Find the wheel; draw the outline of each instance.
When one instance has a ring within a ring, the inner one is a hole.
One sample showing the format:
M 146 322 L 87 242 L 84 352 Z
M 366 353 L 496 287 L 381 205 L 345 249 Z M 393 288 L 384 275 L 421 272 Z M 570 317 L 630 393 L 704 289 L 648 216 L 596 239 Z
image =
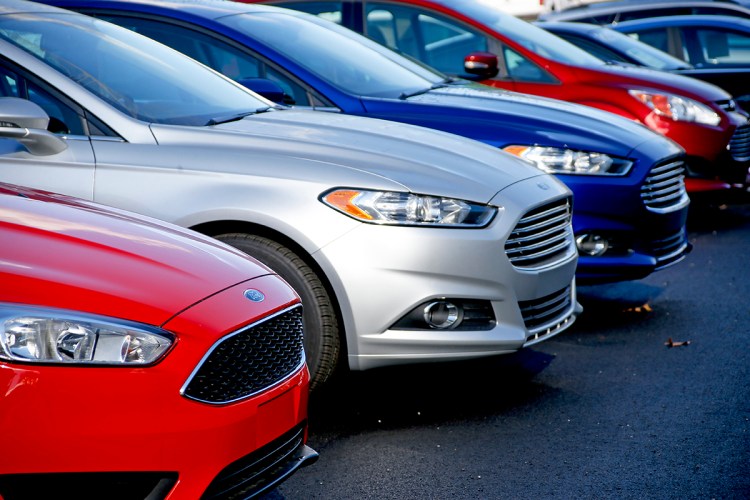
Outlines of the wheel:
M 311 389 L 321 386 L 331 377 L 337 366 L 341 349 L 337 314 L 327 291 L 314 270 L 298 255 L 290 249 L 270 239 L 260 236 L 242 233 L 230 233 L 216 236 L 217 239 L 246 253 L 272 269 L 293 287 L 300 297 L 303 305 L 304 349 L 311 376 Z

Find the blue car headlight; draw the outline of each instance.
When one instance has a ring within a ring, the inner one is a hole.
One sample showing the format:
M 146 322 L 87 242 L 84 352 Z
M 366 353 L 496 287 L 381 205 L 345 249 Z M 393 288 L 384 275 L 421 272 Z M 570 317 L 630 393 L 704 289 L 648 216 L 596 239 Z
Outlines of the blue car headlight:
M 618 176 L 626 175 L 632 167 L 632 161 L 614 157 L 603 153 L 579 151 L 564 148 L 530 145 L 510 145 L 503 148 L 504 151 L 531 162 L 538 168 L 548 173 L 555 174 Z

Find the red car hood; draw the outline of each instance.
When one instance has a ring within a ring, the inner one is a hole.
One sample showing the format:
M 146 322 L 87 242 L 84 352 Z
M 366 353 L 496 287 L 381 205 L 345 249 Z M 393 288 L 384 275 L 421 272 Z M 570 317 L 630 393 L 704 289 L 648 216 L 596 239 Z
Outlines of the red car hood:
M 66 308 L 159 325 L 191 305 L 235 284 L 263 275 L 271 274 L 270 270 L 236 250 L 209 238 L 154 220 L 64 196 L 0 184 L 0 301 Z

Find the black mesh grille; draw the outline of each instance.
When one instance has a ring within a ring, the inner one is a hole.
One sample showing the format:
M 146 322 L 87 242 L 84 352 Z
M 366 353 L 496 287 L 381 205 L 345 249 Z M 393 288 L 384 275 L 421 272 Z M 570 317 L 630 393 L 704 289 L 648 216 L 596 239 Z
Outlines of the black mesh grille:
M 297 306 L 232 334 L 219 341 L 204 359 L 193 374 L 182 392 L 186 397 L 209 403 L 227 403 L 248 397 L 284 379 L 298 369 L 304 361 L 303 343 L 302 306 Z
M 519 221 L 507 240 L 505 246 L 505 253 L 516 268 L 533 269 L 554 264 L 567 257 L 572 250 L 571 201 L 566 198 L 532 210 L 524 215 Z
M 304 445 L 304 426 L 299 426 L 265 446 L 231 464 L 221 471 L 211 483 L 201 497 L 202 500 L 235 500 L 251 498 L 273 487 L 290 475 L 297 469 L 315 462 L 318 456 L 315 452 Z

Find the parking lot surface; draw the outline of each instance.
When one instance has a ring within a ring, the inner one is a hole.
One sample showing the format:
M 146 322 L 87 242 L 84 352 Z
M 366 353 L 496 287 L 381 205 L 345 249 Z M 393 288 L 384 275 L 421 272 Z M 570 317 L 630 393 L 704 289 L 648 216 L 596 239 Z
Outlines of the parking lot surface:
M 466 362 L 403 367 L 354 373 L 311 399 L 310 444 L 322 454 L 318 463 L 301 471 L 268 496 L 272 499 L 435 498 L 619 498 L 742 499 L 750 497 L 750 329 L 750 205 L 695 207 L 688 223 L 694 250 L 684 262 L 641 281 L 606 286 L 580 287 L 579 298 L 586 310 L 572 329 L 548 341 L 513 355 Z

